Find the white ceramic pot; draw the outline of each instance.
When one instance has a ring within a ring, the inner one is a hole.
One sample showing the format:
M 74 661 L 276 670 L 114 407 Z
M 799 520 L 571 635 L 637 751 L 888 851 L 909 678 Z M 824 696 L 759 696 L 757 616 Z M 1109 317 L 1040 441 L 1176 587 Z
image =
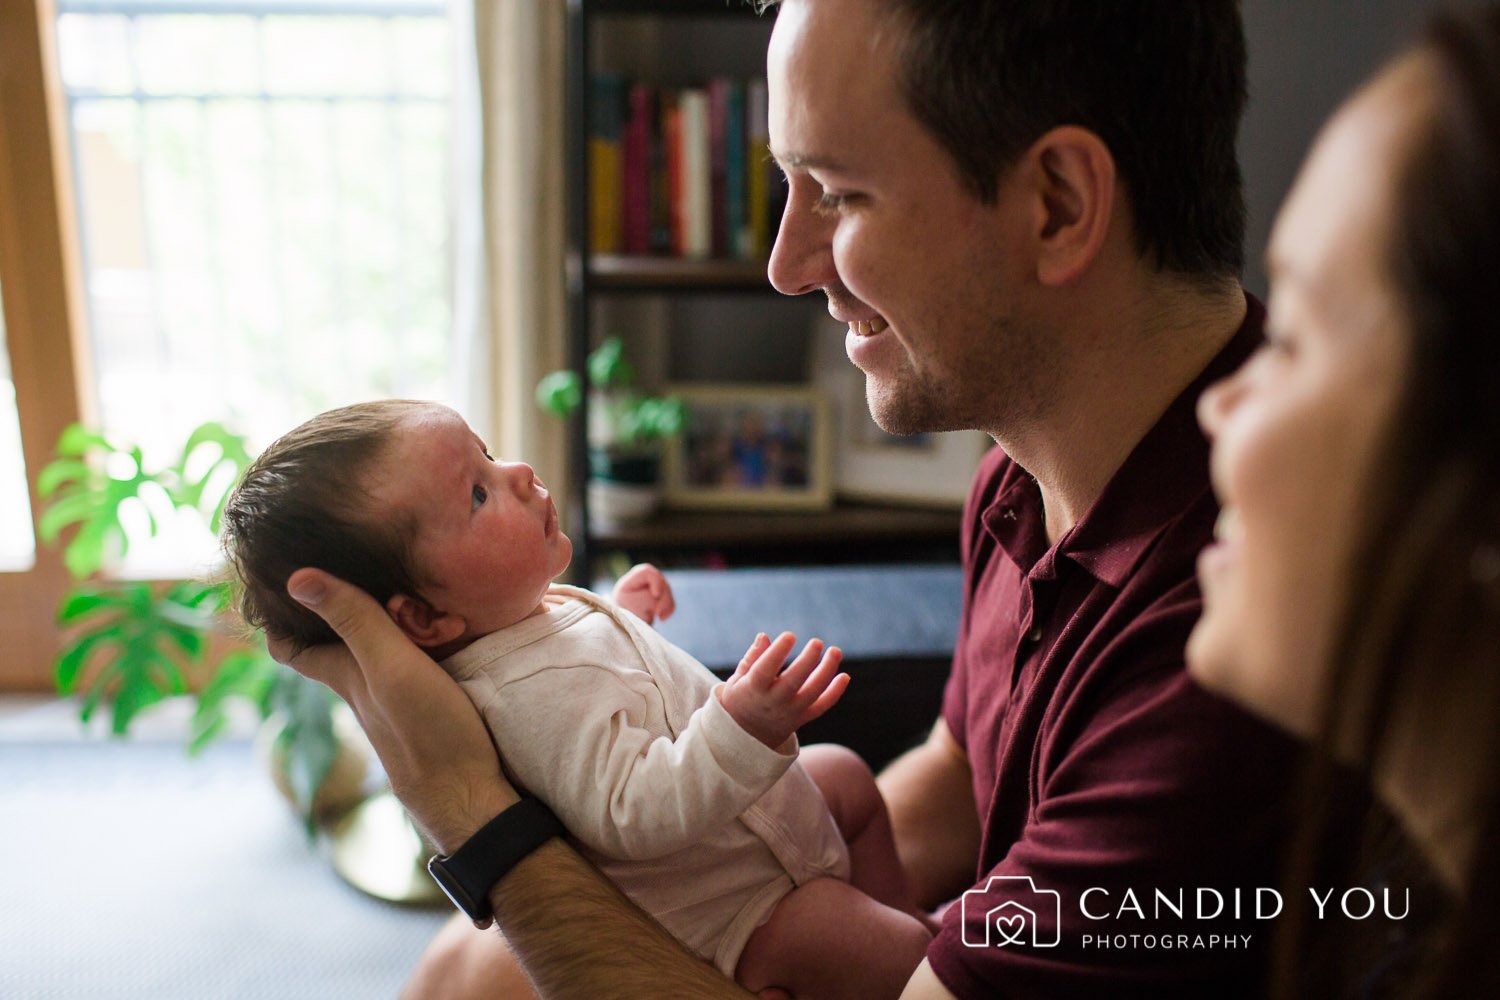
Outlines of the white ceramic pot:
M 661 490 L 658 484 L 631 484 L 602 479 L 590 479 L 587 487 L 590 518 L 598 528 L 607 529 L 639 523 L 649 518 L 656 510 L 660 501 Z

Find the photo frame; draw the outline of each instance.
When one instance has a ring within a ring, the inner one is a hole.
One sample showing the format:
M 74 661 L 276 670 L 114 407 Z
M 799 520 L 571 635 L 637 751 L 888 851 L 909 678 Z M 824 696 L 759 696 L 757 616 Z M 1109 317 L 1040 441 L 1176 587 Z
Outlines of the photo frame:
M 815 387 L 775 384 L 695 384 L 670 385 L 668 392 L 684 401 L 685 417 L 684 430 L 667 444 L 664 467 L 664 499 L 669 506 L 685 509 L 807 510 L 828 508 L 833 496 L 831 423 L 826 395 Z
M 830 405 L 835 457 L 833 473 L 836 496 L 854 500 L 939 508 L 962 508 L 979 462 L 994 443 L 988 435 L 973 430 L 901 437 L 889 434 L 876 425 L 867 408 L 864 375 L 849 361 L 845 349 L 846 326 L 819 315 L 810 330 L 810 380 L 826 394 Z

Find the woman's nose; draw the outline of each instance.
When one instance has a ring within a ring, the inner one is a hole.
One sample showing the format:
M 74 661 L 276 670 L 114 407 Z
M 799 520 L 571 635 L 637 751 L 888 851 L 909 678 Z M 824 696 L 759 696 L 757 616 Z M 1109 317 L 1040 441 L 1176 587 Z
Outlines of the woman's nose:
M 1242 395 L 1243 389 L 1243 373 L 1237 372 L 1210 386 L 1199 398 L 1196 409 L 1198 422 L 1207 437 L 1212 441 L 1220 432 L 1226 419 Z

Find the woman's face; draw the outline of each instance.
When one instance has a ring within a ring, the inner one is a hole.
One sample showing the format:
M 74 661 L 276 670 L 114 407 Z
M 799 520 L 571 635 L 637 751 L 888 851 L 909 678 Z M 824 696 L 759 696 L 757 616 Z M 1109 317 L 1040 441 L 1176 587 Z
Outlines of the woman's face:
M 1277 219 L 1267 259 L 1271 283 L 1267 344 L 1236 374 L 1207 391 L 1199 403 L 1199 420 L 1212 441 L 1211 478 L 1224 509 L 1214 541 L 1198 561 L 1206 609 L 1187 646 L 1190 669 L 1199 681 L 1288 729 L 1306 735 L 1315 729 L 1341 601 L 1347 587 L 1363 497 L 1381 486 L 1380 450 L 1391 428 L 1409 344 L 1402 310 L 1394 297 L 1387 261 L 1394 186 L 1409 134 L 1422 117 L 1428 70 L 1419 58 L 1408 58 L 1389 69 L 1349 102 L 1324 129 Z

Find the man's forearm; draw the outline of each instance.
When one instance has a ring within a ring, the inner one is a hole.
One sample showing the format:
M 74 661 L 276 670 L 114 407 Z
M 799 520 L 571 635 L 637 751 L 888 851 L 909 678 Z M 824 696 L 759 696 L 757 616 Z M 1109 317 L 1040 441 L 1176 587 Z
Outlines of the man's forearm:
M 548 1000 L 591 1000 L 605 996 L 627 1000 L 679 996 L 743 1000 L 752 996 L 708 964 L 690 954 L 656 922 L 627 899 L 589 863 L 562 841 L 553 839 L 521 862 L 490 893 L 498 925 L 542 996 Z
M 929 909 L 954 897 L 973 882 L 979 849 L 980 829 L 968 762 L 941 720 L 926 742 L 892 762 L 876 780 L 890 814 L 898 854 L 917 904 Z

